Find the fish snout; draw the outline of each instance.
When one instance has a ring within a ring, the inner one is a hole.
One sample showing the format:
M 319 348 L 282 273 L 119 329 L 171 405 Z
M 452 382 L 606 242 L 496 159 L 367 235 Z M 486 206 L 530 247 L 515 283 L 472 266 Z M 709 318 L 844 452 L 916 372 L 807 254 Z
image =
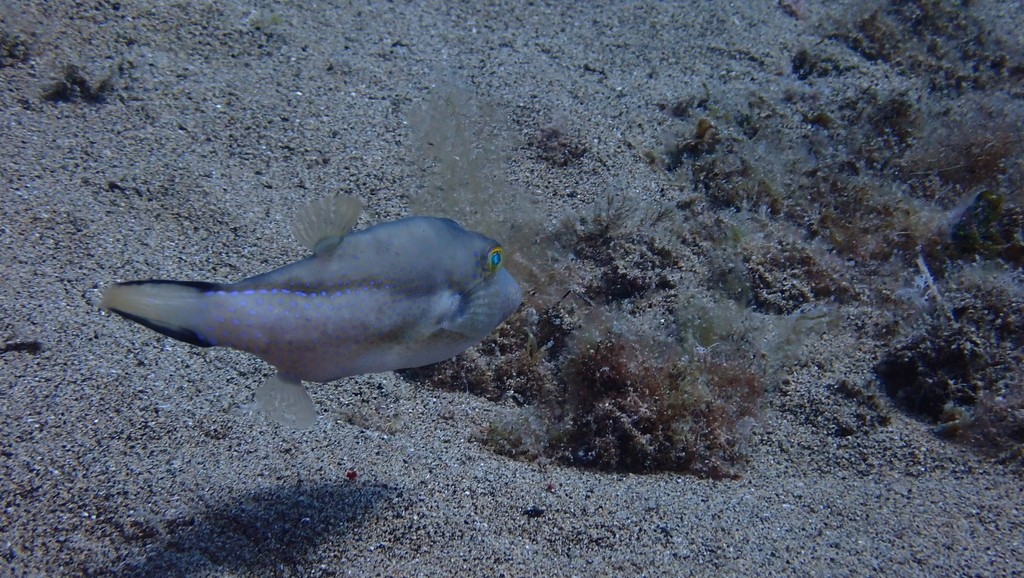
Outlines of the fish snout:
M 494 287 L 494 291 L 502 297 L 499 299 L 500 319 L 499 324 L 512 315 L 518 308 L 522 302 L 522 291 L 518 283 L 507 270 L 502 269 L 495 274 L 493 281 Z

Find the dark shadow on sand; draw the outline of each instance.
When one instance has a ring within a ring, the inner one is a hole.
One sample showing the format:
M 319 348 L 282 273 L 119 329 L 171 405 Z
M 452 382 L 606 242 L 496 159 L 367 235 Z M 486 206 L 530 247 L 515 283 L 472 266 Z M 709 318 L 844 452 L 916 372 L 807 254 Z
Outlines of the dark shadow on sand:
M 400 492 L 397 488 L 381 485 L 370 485 L 345 481 L 307 486 L 280 487 L 238 496 L 229 502 L 215 504 L 206 511 L 166 520 L 160 533 L 147 547 L 148 555 L 140 561 L 129 563 L 113 573 L 119 576 L 161 576 L 172 577 L 215 573 L 219 570 L 247 572 L 267 576 L 304 574 L 309 571 L 307 553 L 323 542 L 333 542 L 344 548 L 353 538 L 352 532 Z

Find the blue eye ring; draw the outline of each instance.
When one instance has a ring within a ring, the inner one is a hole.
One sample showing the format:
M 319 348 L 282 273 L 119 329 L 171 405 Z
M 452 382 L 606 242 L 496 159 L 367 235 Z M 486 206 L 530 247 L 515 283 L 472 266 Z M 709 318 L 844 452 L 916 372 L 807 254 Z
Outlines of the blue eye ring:
M 487 260 L 487 265 L 492 273 L 497 271 L 501 266 L 503 258 L 503 249 L 499 246 L 490 250 Z

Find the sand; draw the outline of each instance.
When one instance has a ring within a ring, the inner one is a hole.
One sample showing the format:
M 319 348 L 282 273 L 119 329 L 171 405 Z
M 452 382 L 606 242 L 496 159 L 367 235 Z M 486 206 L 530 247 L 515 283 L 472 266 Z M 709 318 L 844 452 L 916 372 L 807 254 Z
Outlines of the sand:
M 791 55 L 807 47 L 832 55 L 850 72 L 824 88 L 856 98 L 857 90 L 913 88 L 915 79 L 885 62 L 864 60 L 823 34 L 875 6 L 857 2 L 663 3 L 474 3 L 441 8 L 440 3 L 212 2 L 4 3 L 0 97 L 0 316 L 2 405 L 0 409 L 0 575 L 327 576 L 1015 575 L 1024 572 L 1024 512 L 1020 472 L 936 436 L 932 426 L 889 406 L 891 424 L 840 437 L 828 417 L 841 414 L 851 403 L 833 391 L 839 377 L 868 384 L 880 349 L 849 328 L 827 334 L 769 390 L 749 444 L 750 461 L 739 480 L 714 481 L 681 474 L 614 474 L 497 456 L 478 436 L 509 405 L 410 383 L 388 372 L 311 387 L 321 418 L 311 431 L 292 432 L 246 410 L 254 391 L 273 369 L 245 353 L 181 344 L 101 311 L 100 290 L 112 281 L 149 278 L 229 281 L 262 272 L 303 256 L 288 232 L 291 216 L 304 202 L 339 192 L 357 193 L 368 205 L 363 225 L 406 214 L 409 196 L 425 190 L 408 114 L 435 89 L 462 83 L 507 120 L 514 139 L 505 178 L 535 199 L 551 222 L 583 209 L 613 186 L 646 199 L 673 194 L 669 176 L 645 162 L 640 149 L 657 149 L 669 120 L 658 105 L 705 92 L 721 99 L 781 99 L 795 84 Z M 588 151 L 567 169 L 537 161 L 522 143 L 549 122 L 564 126 Z M 979 3 L 973 10 L 998 33 L 1019 35 L 1024 9 L 1008 1 Z M 71 87 L 53 92 L 60 77 Z

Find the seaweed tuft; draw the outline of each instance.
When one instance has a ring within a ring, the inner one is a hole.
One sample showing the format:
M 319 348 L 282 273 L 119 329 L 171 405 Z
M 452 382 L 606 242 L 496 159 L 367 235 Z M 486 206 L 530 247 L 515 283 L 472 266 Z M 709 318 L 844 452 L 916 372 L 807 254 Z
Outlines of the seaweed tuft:
M 885 354 L 874 370 L 880 384 L 898 406 L 935 424 L 937 434 L 966 443 L 998 458 L 1019 463 L 1024 455 L 1024 382 L 1020 368 L 1024 362 L 1024 294 L 1019 271 L 1001 271 L 984 262 L 951 272 L 942 286 L 943 294 L 939 296 L 937 285 L 932 286 L 942 306 L 928 321 Z
M 539 158 L 552 166 L 563 168 L 576 163 L 587 153 L 587 146 L 568 136 L 561 128 L 554 126 L 547 126 L 542 128 L 530 139 L 529 143 L 536 151 Z
M 50 102 L 69 102 L 80 100 L 92 104 L 99 104 L 104 103 L 115 88 L 116 79 L 122 71 L 120 65 L 113 68 L 110 72 L 95 83 L 89 80 L 78 65 L 69 64 L 62 68 L 60 77 L 43 90 L 42 95 L 43 100 Z

